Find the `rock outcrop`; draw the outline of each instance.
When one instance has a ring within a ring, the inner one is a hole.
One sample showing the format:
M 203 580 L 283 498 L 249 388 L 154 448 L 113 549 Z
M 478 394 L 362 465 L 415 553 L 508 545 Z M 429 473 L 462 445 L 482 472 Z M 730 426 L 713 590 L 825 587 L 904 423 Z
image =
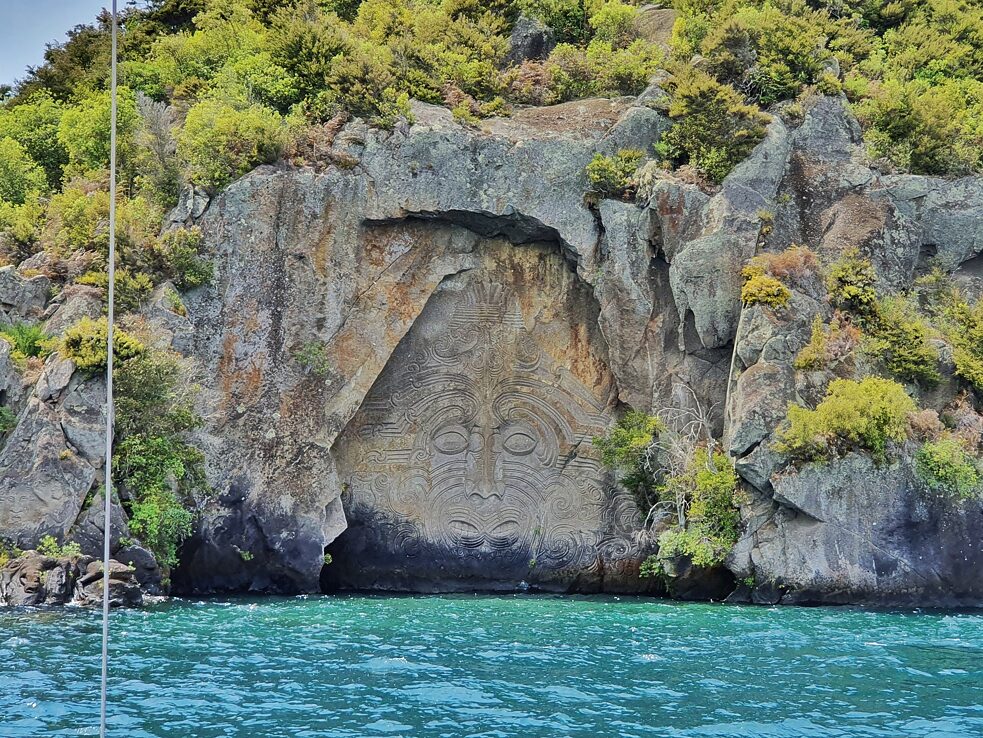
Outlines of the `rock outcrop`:
M 0 605 L 23 607 L 66 605 L 93 607 L 102 606 L 104 573 L 102 563 L 90 557 L 55 557 L 43 555 L 34 551 L 28 551 L 0 568 Z M 137 607 L 143 604 L 143 591 L 134 574 L 135 569 L 111 559 L 109 571 L 110 607 Z
M 983 292 L 978 263 L 983 246 L 983 177 L 954 180 L 880 173 L 863 157 L 859 128 L 840 97 L 814 97 L 795 124 L 776 115 L 760 145 L 716 189 L 648 165 L 634 201 L 587 198 L 586 166 L 594 156 L 631 148 L 650 151 L 670 122 L 651 105 L 661 94 L 656 84 L 639 99 L 585 100 L 463 126 L 444 108 L 413 103 L 414 122 L 385 132 L 352 120 L 317 147 L 322 157 L 306 166 L 262 166 L 211 198 L 189 188 L 166 227 L 199 226 L 215 270 L 214 283 L 183 295 L 187 318 L 167 309 L 163 288 L 151 298 L 143 316 L 201 368 L 203 429 L 197 434 L 215 496 L 204 508 L 172 579 L 181 592 L 231 591 L 306 592 L 326 587 L 427 591 L 532 588 L 554 591 L 657 591 L 660 585 L 637 575 L 649 552 L 636 505 L 601 466 L 593 443 L 628 407 L 650 412 L 698 403 L 706 409 L 748 492 L 742 536 L 723 571 L 679 574 L 691 584 L 676 593 L 696 597 L 741 583 L 733 597 L 757 601 L 980 604 L 980 504 L 925 497 L 905 464 L 879 465 L 857 455 L 821 467 L 791 467 L 772 442 L 790 402 L 815 402 L 833 374 L 797 372 L 793 358 L 809 339 L 813 319 L 832 315 L 821 281 L 795 283 L 787 308 L 741 305 L 742 269 L 754 255 L 801 243 L 829 262 L 854 247 L 873 259 L 884 291 L 904 291 L 933 258 L 974 294 Z M 47 535 L 75 537 L 90 556 L 102 533 L 99 515 L 101 385 L 54 354 L 26 387 L 0 345 L 4 397 L 20 416 L 0 455 L 0 533 L 25 548 Z M 55 332 L 96 309 L 94 294 L 78 289 L 48 305 L 48 279 L 1 270 L 0 304 L 8 321 L 30 315 Z M 127 536 L 121 508 L 113 554 L 145 588 L 161 586 L 156 562 Z M 30 571 L 62 571 L 82 600 L 93 595 L 91 573 L 31 559 Z M 513 40 L 513 52 L 532 59 L 550 41 L 531 28 Z M 26 572 L 12 601 L 68 597 L 60 584 L 45 595 Z M 648 6 L 639 17 L 653 35 L 664 34 L 672 13 Z M 955 385 L 945 384 L 924 402 L 937 409 L 952 400 Z

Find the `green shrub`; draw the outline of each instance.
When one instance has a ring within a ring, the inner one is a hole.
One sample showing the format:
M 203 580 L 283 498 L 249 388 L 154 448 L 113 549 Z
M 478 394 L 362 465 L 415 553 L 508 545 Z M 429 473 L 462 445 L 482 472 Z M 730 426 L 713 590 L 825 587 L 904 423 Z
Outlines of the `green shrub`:
M 635 26 L 637 11 L 635 6 L 615 0 L 606 0 L 590 16 L 588 23 L 594 35 L 595 39 L 610 43 L 614 48 L 621 48 L 629 46 L 637 37 Z
M 203 466 L 204 458 L 199 452 L 186 444 L 161 437 L 148 437 L 142 434 L 126 438 L 119 444 L 116 457 L 120 476 L 133 497 L 128 505 L 130 530 L 153 552 L 162 566 L 171 567 L 177 564 L 177 550 L 180 543 L 191 533 L 195 515 L 171 488 L 171 479 L 181 484 L 189 475 L 189 466 Z
M 195 493 L 208 491 L 205 475 L 203 454 L 186 441 L 185 434 L 201 425 L 202 420 L 195 410 L 195 400 L 199 389 L 189 380 L 189 369 L 175 353 L 157 349 L 148 349 L 121 364 L 115 373 L 117 392 L 115 429 L 119 438 L 114 459 L 117 484 L 128 492 L 124 504 L 130 516 L 130 529 L 155 555 L 164 567 L 176 565 L 179 544 L 190 534 L 194 520 Z
M 61 345 L 61 352 L 67 357 L 73 360 L 79 369 L 93 373 L 106 369 L 107 357 L 108 327 L 106 319 L 94 320 L 84 316 L 78 323 L 66 330 Z M 144 352 L 144 346 L 136 339 L 117 326 L 114 330 L 114 362 L 124 362 Z
M 726 454 L 702 448 L 697 450 L 685 474 L 669 479 L 661 493 L 665 499 L 674 499 L 681 494 L 685 499 L 685 523 L 668 529 L 659 536 L 659 551 L 646 565 L 643 575 L 650 575 L 663 572 L 663 562 L 679 556 L 688 556 L 694 565 L 701 567 L 720 566 L 738 539 L 740 519 L 738 505 L 741 500 L 738 490 L 738 476 Z
M 983 300 L 978 300 L 972 306 L 959 292 L 953 291 L 944 298 L 938 321 L 942 333 L 953 348 L 953 356 L 957 375 L 969 382 L 978 392 L 983 392 Z
M 621 418 L 605 437 L 593 437 L 593 444 L 600 450 L 602 463 L 609 467 L 624 470 L 634 470 L 652 443 L 656 435 L 663 431 L 666 427 L 663 421 L 657 417 L 640 411 L 631 410 Z
M 305 373 L 312 374 L 321 379 L 325 379 L 330 376 L 331 368 L 326 345 L 320 341 L 310 341 L 305 343 L 295 352 L 294 357 Z
M 624 415 L 606 435 L 593 438 L 593 444 L 601 453 L 602 463 L 609 468 L 617 470 L 622 474 L 620 481 L 623 486 L 631 492 L 640 510 L 644 513 L 657 501 L 655 470 L 646 458 L 658 435 L 666 430 L 666 424 L 659 418 L 640 411 L 631 410 Z
M 214 99 L 207 99 L 190 108 L 183 128 L 178 135 L 178 154 L 186 164 L 192 181 L 212 190 L 219 189 L 230 181 L 241 176 L 257 165 L 276 161 L 286 142 L 286 132 L 283 121 L 277 113 L 257 104 L 241 106 Z
M 118 312 L 123 313 L 137 310 L 142 305 L 153 289 L 153 282 L 149 276 L 143 273 L 131 274 L 127 269 L 116 269 L 114 276 L 114 301 Z M 107 273 L 103 271 L 90 271 L 77 278 L 76 283 L 100 288 L 105 291 L 108 299 L 108 288 L 109 278 Z
M 199 257 L 204 242 L 201 230 L 197 227 L 170 230 L 161 236 L 155 247 L 155 267 L 158 274 L 172 281 L 179 289 L 188 290 L 209 284 L 214 276 L 214 264 Z
M 50 535 L 45 535 L 40 541 L 36 549 L 39 554 L 55 558 L 77 558 L 81 556 L 81 548 L 79 544 L 75 542 L 67 542 L 63 545 L 60 545 L 55 537 Z
M 898 296 L 877 301 L 875 309 L 875 317 L 868 321 L 871 325 L 870 333 L 865 346 L 866 351 L 879 359 L 890 374 L 902 381 L 915 382 L 929 386 L 935 385 L 941 378 L 938 368 L 939 359 L 938 352 L 928 341 L 929 327 L 917 313 L 915 306 L 906 298 Z
M 575 44 L 587 42 L 590 34 L 589 17 L 585 0 L 517 0 L 516 4 L 521 11 L 531 16 L 541 20 L 555 32 L 558 42 Z
M 871 315 L 876 309 L 877 296 L 875 291 L 876 275 L 870 261 L 862 257 L 856 248 L 848 251 L 830 267 L 827 283 L 831 301 L 835 306 L 850 310 L 860 316 Z
M 0 434 L 7 434 L 16 428 L 17 422 L 17 415 L 7 406 L 0 406 Z
M 8 341 L 14 351 L 24 357 L 32 357 L 45 358 L 51 350 L 49 336 L 45 334 L 41 324 L 15 323 L 0 326 L 0 338 Z
M 29 158 L 44 170 L 47 183 L 46 189 L 57 187 L 61 181 L 63 167 L 68 163 L 68 153 L 58 140 L 58 128 L 64 108 L 63 104 L 57 101 L 46 90 L 40 90 L 17 104 L 0 107 L 0 139 L 9 138 L 21 145 Z
M 745 269 L 746 280 L 742 288 L 741 295 L 742 303 L 746 306 L 751 306 L 759 304 L 775 308 L 785 307 L 791 298 L 791 291 L 778 280 L 770 276 L 752 273 L 749 277 Z
M 628 196 L 634 189 L 632 179 L 644 157 L 643 152 L 633 149 L 625 149 L 620 151 L 613 157 L 597 153 L 588 164 L 586 170 L 590 191 L 598 196 L 622 198 Z
M 68 153 L 67 173 L 80 174 L 109 168 L 110 154 L 110 95 L 107 91 L 93 93 L 86 97 L 77 105 L 65 109 L 59 122 L 57 141 Z M 118 89 L 117 152 L 121 169 L 125 169 L 132 155 L 133 139 L 138 121 L 135 96 L 127 87 L 121 85 Z
M 737 164 L 745 159 L 763 138 L 770 118 L 755 107 L 746 104 L 733 88 L 716 80 L 704 72 L 690 68 L 683 68 L 675 74 L 671 84 L 672 98 L 668 111 L 674 124 L 657 145 L 657 151 L 665 158 L 675 163 L 689 163 L 713 182 L 720 182 Z
M 836 379 L 830 383 L 826 396 L 814 410 L 795 405 L 789 405 L 787 422 L 777 433 L 776 449 L 793 457 L 809 461 L 826 459 L 842 451 L 857 449 L 871 452 L 877 460 L 884 458 L 888 442 L 901 443 L 907 438 L 907 417 L 917 409 L 915 403 L 906 393 L 903 386 L 888 379 L 870 377 L 859 381 Z
M 927 489 L 933 492 L 955 496 L 959 498 L 966 499 L 979 495 L 983 486 L 983 473 L 979 460 L 967 451 L 963 443 L 956 438 L 944 438 L 938 441 L 925 443 L 918 451 L 915 458 L 915 468 L 918 478 Z
M 828 325 L 824 324 L 821 317 L 817 315 L 813 322 L 810 340 L 798 353 L 793 363 L 794 368 L 801 371 L 808 371 L 825 369 L 850 355 L 860 343 L 861 331 L 851 324 L 838 310 Z
M 44 171 L 31 159 L 22 145 L 13 139 L 0 137 L 0 202 L 16 205 L 21 205 L 32 196 L 47 190 L 47 181 Z

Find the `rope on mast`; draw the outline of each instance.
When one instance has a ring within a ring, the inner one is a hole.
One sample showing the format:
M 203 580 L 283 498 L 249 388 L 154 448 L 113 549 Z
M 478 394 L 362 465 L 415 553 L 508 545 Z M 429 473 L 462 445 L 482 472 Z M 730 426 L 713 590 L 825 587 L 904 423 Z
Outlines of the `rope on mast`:
M 117 0 L 112 0 L 111 61 L 110 161 L 109 245 L 108 258 L 107 362 L 106 384 L 107 388 L 106 411 L 104 509 L 102 632 L 100 714 L 100 738 L 105 738 L 107 731 L 107 704 L 109 617 L 110 601 L 109 590 L 110 578 L 109 567 L 111 540 L 112 463 L 112 449 L 114 417 L 113 375 L 114 341 L 114 294 L 115 270 L 116 202 L 117 68 Z

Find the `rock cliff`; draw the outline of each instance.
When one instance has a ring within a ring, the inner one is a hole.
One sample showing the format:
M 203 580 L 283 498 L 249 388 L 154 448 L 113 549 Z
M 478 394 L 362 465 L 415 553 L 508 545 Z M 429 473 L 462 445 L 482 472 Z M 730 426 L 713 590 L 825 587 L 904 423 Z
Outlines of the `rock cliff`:
M 976 260 L 983 247 L 983 180 L 881 174 L 863 158 L 859 128 L 840 97 L 813 97 L 796 124 L 775 117 L 762 144 L 716 188 L 703 188 L 683 177 L 647 169 L 636 202 L 587 198 L 586 166 L 595 153 L 652 148 L 669 124 L 647 93 L 638 99 L 580 101 L 464 126 L 445 109 L 414 103 L 414 122 L 385 133 L 354 120 L 323 142 L 317 163 L 260 167 L 211 199 L 192 191 L 171 215 L 171 224 L 200 226 L 216 270 L 214 283 L 185 294 L 186 318 L 157 311 L 175 346 L 195 359 L 203 371 L 205 428 L 197 435 L 216 493 L 185 546 L 173 581 L 178 590 L 296 592 L 351 587 L 428 591 L 534 588 L 556 591 L 650 591 L 661 585 L 637 577 L 649 548 L 635 503 L 601 465 L 591 442 L 628 408 L 651 411 L 696 402 L 708 408 L 748 492 L 742 536 L 726 565 L 741 583 L 732 597 L 757 601 L 970 604 L 983 603 L 983 503 L 925 499 L 906 468 L 851 455 L 819 468 L 792 469 L 771 443 L 790 402 L 810 395 L 791 362 L 808 340 L 814 316 L 832 312 L 819 285 L 798 285 L 789 307 L 741 306 L 742 269 L 755 254 L 802 243 L 828 261 L 857 246 L 873 260 L 885 291 L 905 290 L 932 258 L 977 290 Z M 99 386 L 54 355 L 31 387 L 7 379 L 6 390 L 23 409 L 0 457 L 0 530 L 23 546 L 88 525 L 84 502 L 99 476 Z M 7 275 L 0 299 L 7 314 L 46 308 L 40 284 Z

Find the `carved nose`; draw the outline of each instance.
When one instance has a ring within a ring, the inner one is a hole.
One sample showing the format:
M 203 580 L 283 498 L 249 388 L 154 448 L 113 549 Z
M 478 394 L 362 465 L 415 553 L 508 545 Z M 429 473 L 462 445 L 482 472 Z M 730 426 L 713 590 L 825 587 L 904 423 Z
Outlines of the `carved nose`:
M 485 500 L 494 497 L 500 499 L 504 496 L 504 484 L 497 476 L 496 463 L 495 432 L 490 429 L 486 429 L 473 438 L 472 453 L 469 454 L 467 471 L 465 481 L 465 492 L 468 497 L 475 497 Z

